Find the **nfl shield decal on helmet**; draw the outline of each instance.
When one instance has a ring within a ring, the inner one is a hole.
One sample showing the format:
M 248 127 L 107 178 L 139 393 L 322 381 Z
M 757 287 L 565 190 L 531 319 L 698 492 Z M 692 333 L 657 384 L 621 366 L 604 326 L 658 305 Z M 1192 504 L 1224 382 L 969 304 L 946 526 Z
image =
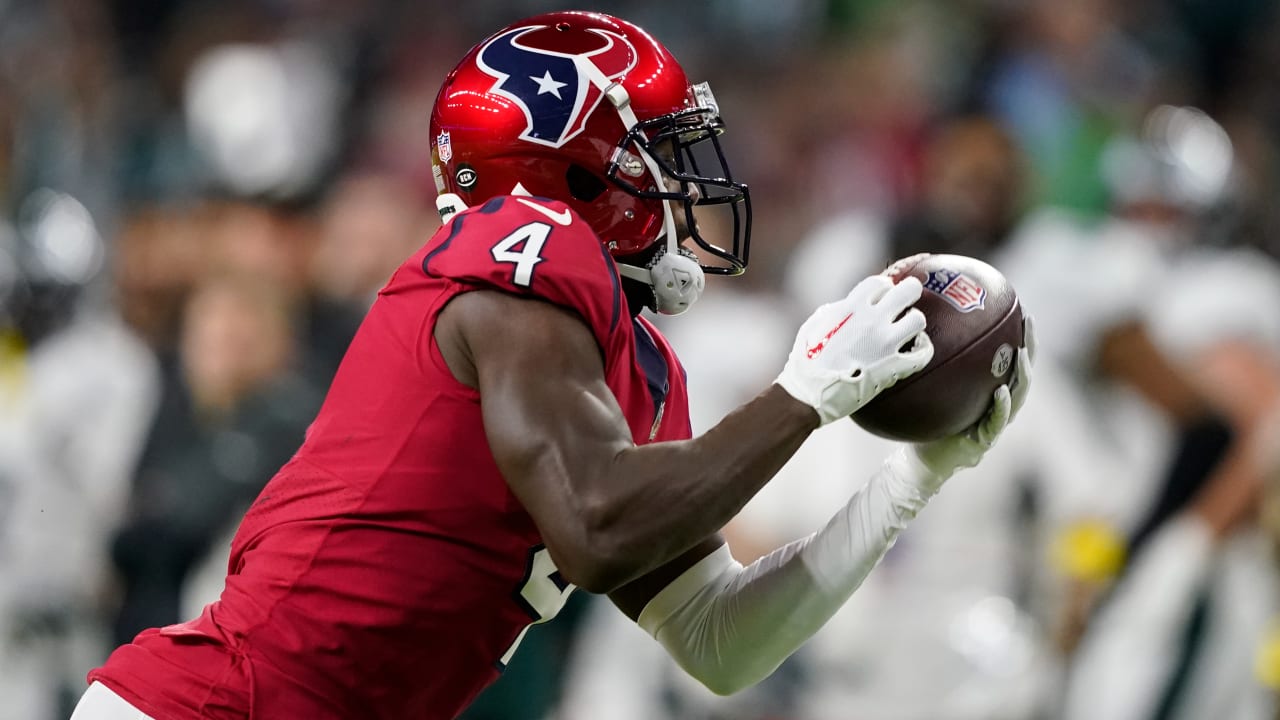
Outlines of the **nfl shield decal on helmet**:
M 590 29 L 590 33 L 599 40 L 595 47 L 584 47 L 575 54 L 538 48 L 540 34 L 558 32 L 546 26 L 519 27 L 494 38 L 477 54 L 477 66 L 496 80 L 490 91 L 510 100 L 523 110 L 528 124 L 519 138 L 558 149 L 582 131 L 591 113 L 603 98 L 602 86 L 621 78 L 634 67 L 637 54 L 630 42 L 618 34 L 603 29 Z
M 451 136 L 449 131 L 442 131 L 437 137 L 437 148 L 439 160 L 443 163 L 447 163 L 453 158 L 451 142 Z
M 986 290 L 974 280 L 961 272 L 943 269 L 929 272 L 924 285 L 925 289 L 941 296 L 960 311 L 966 313 L 984 306 Z

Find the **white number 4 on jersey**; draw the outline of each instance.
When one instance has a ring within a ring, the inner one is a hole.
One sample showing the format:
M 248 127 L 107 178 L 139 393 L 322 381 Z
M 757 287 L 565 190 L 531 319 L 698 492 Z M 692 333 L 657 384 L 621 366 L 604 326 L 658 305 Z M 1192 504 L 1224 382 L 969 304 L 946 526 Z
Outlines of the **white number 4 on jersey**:
M 505 667 L 509 662 L 531 626 L 549 621 L 556 616 L 566 603 L 575 588 L 572 584 L 563 581 L 548 550 L 542 545 L 531 549 L 525 578 L 519 589 L 519 597 L 532 621 L 529 625 L 524 627 L 500 659 L 500 663 Z
M 512 282 L 520 287 L 529 287 L 532 281 L 535 266 L 544 260 L 541 256 L 542 249 L 552 227 L 543 222 L 534 222 L 522 226 L 501 240 L 491 248 L 491 254 L 496 262 L 511 263 L 515 265 Z

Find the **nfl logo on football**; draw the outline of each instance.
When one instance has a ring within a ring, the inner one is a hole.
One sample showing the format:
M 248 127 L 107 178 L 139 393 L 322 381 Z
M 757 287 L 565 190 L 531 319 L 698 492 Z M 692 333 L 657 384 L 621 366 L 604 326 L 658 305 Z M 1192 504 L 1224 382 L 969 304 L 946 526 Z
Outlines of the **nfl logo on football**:
M 437 151 L 440 162 L 444 163 L 448 163 L 452 158 L 451 136 L 449 131 L 442 131 L 437 138 Z
M 957 271 L 945 270 L 929 271 L 924 287 L 928 290 L 943 297 L 958 310 L 963 313 L 982 308 L 984 304 L 986 292 L 984 288 L 966 275 Z

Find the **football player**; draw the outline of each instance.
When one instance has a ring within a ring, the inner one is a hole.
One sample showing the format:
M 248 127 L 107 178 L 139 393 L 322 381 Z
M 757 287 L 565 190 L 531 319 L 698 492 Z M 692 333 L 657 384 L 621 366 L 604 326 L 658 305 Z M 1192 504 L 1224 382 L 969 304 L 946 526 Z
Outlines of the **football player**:
M 706 85 L 691 85 L 672 55 L 644 30 L 608 15 L 568 12 L 539 16 L 510 26 L 478 44 L 445 79 L 431 118 L 432 149 L 444 226 L 393 274 L 354 339 L 302 448 L 263 490 L 235 537 L 224 593 L 192 622 L 145 631 L 96 670 L 74 718 L 454 718 L 509 662 L 529 624 L 552 619 L 575 587 L 603 594 L 659 640 L 687 671 L 717 692 L 730 693 L 768 675 L 846 600 L 910 519 L 958 467 L 975 464 L 1015 412 L 1028 387 L 1029 355 L 1022 352 L 1018 381 L 996 391 L 990 413 L 970 431 L 926 445 L 902 447 L 822 530 L 743 568 L 715 534 L 819 425 L 846 417 L 890 385 L 926 365 L 932 353 L 921 312 L 910 308 L 922 291 L 919 282 L 870 277 L 805 321 L 777 382 L 699 438 L 691 438 L 684 374 L 668 343 L 640 312 L 683 313 L 703 292 L 705 272 L 737 274 L 746 266 L 750 224 L 749 191 L 724 168 L 719 110 Z M 732 219 L 734 238 L 722 249 L 700 235 L 694 206 L 720 206 Z

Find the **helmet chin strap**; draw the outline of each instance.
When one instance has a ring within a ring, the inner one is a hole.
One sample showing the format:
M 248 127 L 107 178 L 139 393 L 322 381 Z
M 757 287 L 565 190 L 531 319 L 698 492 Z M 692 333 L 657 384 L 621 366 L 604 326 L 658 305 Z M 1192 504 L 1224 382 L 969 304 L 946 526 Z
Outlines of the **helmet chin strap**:
M 666 242 L 645 268 L 617 262 L 620 275 L 650 285 L 654 291 L 655 310 L 661 314 L 676 315 L 683 313 L 698 300 L 705 287 L 705 275 L 695 254 L 679 245 L 674 218 L 669 201 L 663 201 L 663 232 L 659 239 L 665 236 Z M 639 123 L 630 103 L 628 92 L 619 84 L 609 82 L 597 68 L 586 63 L 587 74 L 614 106 L 628 133 Z M 643 146 L 637 146 L 637 151 L 657 186 L 665 187 L 665 180 L 659 165 Z
M 679 246 L 674 254 L 664 245 L 645 268 L 617 262 L 620 275 L 651 285 L 654 293 L 656 312 L 667 315 L 681 315 L 700 298 L 705 286 L 705 276 L 696 256 L 689 250 Z

